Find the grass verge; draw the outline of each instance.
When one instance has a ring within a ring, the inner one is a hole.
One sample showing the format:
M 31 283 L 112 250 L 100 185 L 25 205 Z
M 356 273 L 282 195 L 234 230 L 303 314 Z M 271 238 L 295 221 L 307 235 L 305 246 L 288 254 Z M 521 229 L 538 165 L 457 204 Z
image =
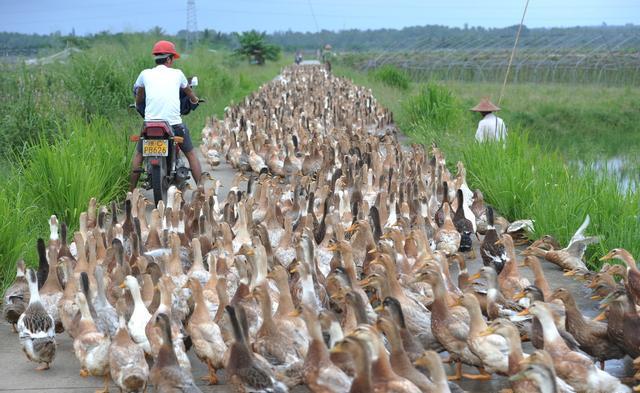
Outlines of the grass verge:
M 78 116 L 59 129 L 52 143 L 44 137 L 28 147 L 22 156 L 15 155 L 16 161 L 3 184 L 0 193 L 0 253 L 0 280 L 5 288 L 15 274 L 15 262 L 23 257 L 29 265 L 37 265 L 35 246 L 37 237 L 48 238 L 48 217 L 55 213 L 60 220 L 68 223 L 72 232 L 78 225 L 80 212 L 86 210 L 89 199 L 94 196 L 102 203 L 123 198 L 128 184 L 127 180 L 133 146 L 128 140 L 128 134 L 113 125 L 103 118 L 95 118 L 89 125 Z

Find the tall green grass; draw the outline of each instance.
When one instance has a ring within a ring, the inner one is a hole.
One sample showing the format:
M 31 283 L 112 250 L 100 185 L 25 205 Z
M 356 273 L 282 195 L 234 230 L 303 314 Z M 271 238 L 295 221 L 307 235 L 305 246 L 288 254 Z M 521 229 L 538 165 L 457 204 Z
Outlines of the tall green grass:
M 22 156 L 15 155 L 15 163 L 2 183 L 0 193 L 0 281 L 6 286 L 15 273 L 15 262 L 20 258 L 25 258 L 28 264 L 36 264 L 35 247 L 37 237 L 48 238 L 48 218 L 55 213 L 59 220 L 68 223 L 71 232 L 78 228 L 80 213 L 86 209 L 90 198 L 96 197 L 100 203 L 105 204 L 113 200 L 121 200 L 125 195 L 133 146 L 128 140 L 128 134 L 103 118 L 96 118 L 88 125 L 80 116 L 69 120 L 64 128 L 59 128 L 52 142 L 44 137 L 29 146 Z
M 444 87 L 432 85 L 405 102 L 401 126 L 413 140 L 425 144 L 435 141 L 447 154 L 448 163 L 453 164 L 459 160 L 463 161 L 467 169 L 469 186 L 482 190 L 488 202 L 493 205 L 510 220 L 527 218 L 535 220 L 534 235 L 538 237 L 548 233 L 554 236 L 565 245 L 588 213 L 592 218 L 588 233 L 600 236 L 601 242 L 589 248 L 587 255 L 589 266 L 593 268 L 599 267 L 598 257 L 611 248 L 623 247 L 635 255 L 640 256 L 640 244 L 636 241 L 640 233 L 640 195 L 629 189 L 623 192 L 616 177 L 604 168 L 596 169 L 588 165 L 581 167 L 576 163 L 566 161 L 558 151 L 548 151 L 531 140 L 529 131 L 513 128 L 509 132 L 507 143 L 478 143 L 474 140 L 473 119 L 463 105 L 456 105 L 457 101 Z M 419 113 L 428 114 L 421 117 Z
M 73 55 L 71 61 L 59 71 L 65 78 L 66 86 L 73 97 L 78 103 L 83 113 L 88 120 L 93 116 L 112 116 L 122 112 L 133 100 L 132 87 L 138 72 L 145 68 L 145 60 L 149 57 L 147 52 L 136 50 L 129 51 L 125 47 L 103 44 Z
M 31 256 L 35 254 L 35 244 L 33 219 L 36 206 L 32 204 L 24 189 L 24 183 L 20 182 L 16 176 L 10 174 L 0 180 L 0 240 L 0 283 L 3 290 L 6 286 L 6 282 L 16 276 L 15 263 L 19 258 L 25 258 L 28 262 Z M 30 254 L 28 244 L 33 240 L 32 252 Z
M 416 95 L 402 102 L 402 108 L 403 114 L 402 119 L 405 124 L 420 124 L 430 129 L 438 130 L 457 129 L 460 127 L 464 119 L 463 115 L 459 109 L 460 107 L 459 102 L 449 90 L 439 85 L 431 84 L 426 86 Z
M 38 207 L 34 211 L 43 218 L 55 213 L 60 220 L 64 221 L 75 227 L 81 212 L 85 210 L 90 197 L 95 197 L 104 204 L 123 197 L 128 185 L 128 174 L 134 145 L 128 140 L 128 133 L 110 123 L 105 118 L 95 118 L 89 125 L 79 118 L 69 120 L 64 129 L 60 129 L 52 144 L 44 138 L 30 146 L 26 154 L 18 163 L 18 173 L 22 178 L 26 195 L 30 196 Z
M 374 79 L 391 87 L 397 88 L 401 90 L 406 90 L 409 88 L 411 81 L 409 75 L 404 71 L 394 66 L 390 65 L 384 65 L 384 66 L 377 68 L 370 72 L 370 77 Z

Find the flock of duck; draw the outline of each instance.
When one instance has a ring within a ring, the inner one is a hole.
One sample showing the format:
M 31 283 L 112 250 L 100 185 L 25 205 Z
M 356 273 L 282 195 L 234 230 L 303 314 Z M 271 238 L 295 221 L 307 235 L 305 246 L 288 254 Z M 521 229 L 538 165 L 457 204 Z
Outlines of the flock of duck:
M 224 120 L 210 120 L 203 130 L 202 155 L 214 167 L 224 158 L 238 171 L 228 195 L 218 196 L 220 181 L 188 191 L 170 189 L 167 199 L 148 212 L 149 203 L 138 188 L 127 195 L 124 215 L 119 219 L 115 204 L 100 208 L 92 198 L 70 243 L 65 224 L 51 216 L 49 241 L 38 239 L 39 269 L 26 269 L 23 261 L 18 262 L 16 280 L 4 295 L 4 317 L 17 331 L 25 355 L 42 370 L 55 366 L 56 334 L 69 334 L 82 376 L 104 377 L 106 392 L 111 379 L 123 393 L 144 391 L 150 383 L 158 392 L 198 392 L 187 353 L 192 350 L 209 371 L 203 378 L 213 385 L 219 382 L 218 370 L 224 369 L 224 380 L 238 391 L 283 392 L 300 384 L 315 392 L 461 392 L 454 380 L 465 378 L 488 380 L 495 374 L 509 377 L 513 392 L 625 392 L 631 389 L 604 370 L 604 361 L 631 356 L 640 369 L 640 318 L 637 307 L 640 296 L 640 273 L 630 253 L 614 248 L 603 259 L 619 259 L 626 265 L 608 264 L 599 272 L 589 272 L 582 261 L 586 246 L 597 239 L 585 235 L 588 217 L 565 248 L 548 235 L 523 249 L 524 263 L 535 274 L 533 284 L 522 277 L 515 247 L 531 222 L 508 223 L 484 203 L 482 193 L 468 189 L 464 165 L 458 162 L 456 174 L 450 173 L 441 150 L 414 145 L 406 149 L 398 142 L 391 113 L 380 107 L 369 91 L 332 75 L 319 65 L 286 68 L 280 77 L 225 111 Z M 594 320 L 584 317 L 570 291 L 549 286 L 539 257 L 556 264 L 591 287 L 604 312 Z M 465 264 L 478 250 L 485 266 L 471 276 Z M 523 338 L 532 342 L 535 352 L 523 353 Z M 447 376 L 442 361 L 455 363 L 453 375 Z M 473 373 L 463 373 L 462 364 L 478 369 Z M 438 352 L 449 352 L 445 361 Z

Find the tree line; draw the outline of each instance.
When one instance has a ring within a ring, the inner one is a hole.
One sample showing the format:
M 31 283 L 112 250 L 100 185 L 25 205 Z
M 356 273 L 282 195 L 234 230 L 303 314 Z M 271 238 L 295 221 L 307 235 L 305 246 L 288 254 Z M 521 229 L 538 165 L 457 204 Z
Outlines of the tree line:
M 335 31 L 305 32 L 281 31 L 268 34 L 260 33 L 267 42 L 279 46 L 285 51 L 306 50 L 316 50 L 329 43 L 337 51 L 396 50 L 419 49 L 456 49 L 470 45 L 482 45 L 489 48 L 511 48 L 518 26 L 499 28 L 469 27 L 451 27 L 434 25 L 408 27 L 401 29 L 382 29 L 368 30 L 354 29 Z M 598 26 L 555 28 L 533 28 L 523 27 L 520 44 L 522 48 L 542 48 L 546 47 L 596 49 L 604 42 L 620 43 L 617 50 L 637 50 L 640 46 L 640 26 L 630 24 L 623 26 Z M 86 47 L 93 41 L 109 37 L 126 38 L 131 33 L 112 33 L 105 31 L 90 35 L 78 36 L 72 32 L 65 35 L 58 31 L 47 35 L 0 32 L 0 51 L 50 49 L 61 49 L 68 46 Z M 215 48 L 236 49 L 241 46 L 238 34 L 220 32 L 213 29 L 205 29 L 196 33 L 197 40 L 202 44 Z M 179 43 L 186 39 L 187 32 L 183 30 L 174 35 L 168 35 L 159 26 L 145 33 L 158 36 L 172 37 Z

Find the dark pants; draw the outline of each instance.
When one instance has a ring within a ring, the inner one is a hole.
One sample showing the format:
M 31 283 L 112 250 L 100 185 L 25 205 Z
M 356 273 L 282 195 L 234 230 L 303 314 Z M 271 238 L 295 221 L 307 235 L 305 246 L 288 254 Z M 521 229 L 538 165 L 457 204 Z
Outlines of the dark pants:
M 175 136 L 184 137 L 183 142 L 179 146 L 184 153 L 188 153 L 193 150 L 193 144 L 190 135 L 189 131 L 186 125 L 184 124 L 171 125 Z M 142 154 L 142 141 L 139 141 L 137 145 L 137 151 Z

